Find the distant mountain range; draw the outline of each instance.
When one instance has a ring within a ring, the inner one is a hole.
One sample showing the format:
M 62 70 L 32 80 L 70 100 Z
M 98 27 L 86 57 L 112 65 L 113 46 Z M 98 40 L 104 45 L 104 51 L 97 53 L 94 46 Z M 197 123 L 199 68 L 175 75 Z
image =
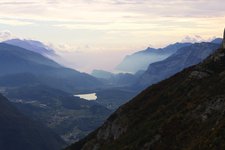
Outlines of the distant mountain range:
M 0 149 L 3 150 L 58 150 L 62 149 L 65 144 L 65 142 L 57 135 L 39 123 L 32 120 L 27 117 L 21 113 L 14 107 L 12 105 L 7 99 L 0 94 L 0 127 Z
M 18 80 L 27 82 L 32 81 L 31 84 L 33 84 L 36 79 L 35 83 L 38 83 L 63 90 L 69 92 L 75 92 L 75 90 L 82 89 L 95 88 L 101 85 L 101 82 L 97 79 L 85 73 L 81 73 L 75 70 L 68 68 L 62 66 L 50 59 L 38 53 L 15 46 L 3 43 L 0 43 L 0 83 L 8 81 L 16 83 L 19 82 Z M 4 86 L 7 86 L 7 83 L 4 83 Z M 27 76 L 29 80 L 27 80 Z M 22 75 L 27 74 L 24 76 Z
M 151 85 L 159 82 L 179 72 L 188 67 L 199 63 L 221 46 L 222 40 L 218 38 L 211 42 L 207 42 L 197 43 L 186 46 L 179 49 L 170 56 L 164 60 L 155 62 L 156 63 L 151 63 L 146 71 L 141 70 L 134 74 L 123 74 L 125 73 L 115 75 L 109 72 L 98 70 L 93 71 L 93 76 L 105 78 L 106 83 L 112 83 L 109 85 L 114 85 L 114 88 L 101 90 L 96 92 L 98 96 L 99 94 L 97 101 L 105 106 L 109 108 L 113 108 L 114 109 L 127 102 L 134 96 L 141 91 L 147 87 Z M 115 88 L 116 84 L 119 88 Z
M 113 75 L 114 77 L 114 74 L 108 71 L 94 69 L 91 74 L 93 76 L 97 78 L 104 79 L 110 79 Z
M 207 42 L 204 42 L 200 43 L 196 43 L 186 47 L 184 47 L 180 49 L 175 53 L 166 59 L 161 61 L 150 64 L 148 68 L 144 74 L 140 77 L 138 82 L 134 84 L 135 87 L 139 87 L 139 86 L 144 88 L 152 84 L 156 83 L 165 79 L 183 70 L 183 69 L 199 63 L 220 47 L 220 44 L 215 44 L 210 42 L 206 43 Z
M 224 47 L 217 50 L 198 65 L 188 68 L 165 80 L 153 85 L 146 89 L 129 102 L 121 107 L 109 117 L 107 121 L 98 129 L 90 134 L 82 140 L 70 146 L 65 150 L 114 150 L 112 149 L 123 150 L 125 149 L 130 150 L 176 150 L 210 150 L 225 149 L 224 139 L 225 125 L 224 109 L 225 105 L 225 51 Z M 205 57 L 217 46 L 211 43 L 202 43 L 198 44 L 194 44 L 188 47 L 182 49 L 173 56 L 180 56 L 182 60 L 181 64 L 191 64 L 186 62 L 187 59 L 195 62 Z M 168 57 L 169 66 L 175 66 L 174 62 L 175 61 L 179 68 L 180 62 L 175 60 L 171 61 Z M 161 70 L 168 69 L 166 65 L 162 65 L 163 68 L 158 68 Z M 182 52 L 188 55 L 184 58 Z M 198 55 L 201 49 L 202 54 Z M 190 55 L 190 53 L 197 54 L 195 55 Z
M 39 41 L 31 40 L 13 39 L 12 39 L 2 42 L 5 43 L 16 46 L 32 51 L 43 55 L 46 56 L 55 56 L 56 54 L 54 50 L 48 46 L 44 44 Z
M 97 78 L 106 84 L 114 87 L 129 86 L 135 83 L 137 80 L 139 76 L 138 74 L 134 75 L 135 74 L 125 73 L 117 73 L 117 74 L 102 70 L 93 70 L 91 74 L 93 76 Z
M 135 73 L 140 70 L 146 70 L 149 64 L 162 60 L 168 57 L 174 53 L 179 49 L 183 47 L 191 45 L 191 43 L 176 43 L 166 46 L 167 47 L 157 49 L 148 47 L 147 49 L 140 51 L 130 55 L 127 55 L 124 59 L 116 68 L 116 70 L 127 72 Z

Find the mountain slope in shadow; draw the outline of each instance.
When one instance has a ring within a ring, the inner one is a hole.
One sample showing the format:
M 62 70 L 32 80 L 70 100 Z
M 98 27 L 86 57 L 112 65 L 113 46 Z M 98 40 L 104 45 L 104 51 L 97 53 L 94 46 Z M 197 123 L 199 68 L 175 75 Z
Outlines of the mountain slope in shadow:
M 65 143 L 61 138 L 47 128 L 41 125 L 40 124 L 29 119 L 21 113 L 14 107 L 12 105 L 6 98 L 1 95 L 0 96 L 0 121 L 1 119 L 0 128 L 0 149 L 5 150 L 38 150 L 60 150 Z

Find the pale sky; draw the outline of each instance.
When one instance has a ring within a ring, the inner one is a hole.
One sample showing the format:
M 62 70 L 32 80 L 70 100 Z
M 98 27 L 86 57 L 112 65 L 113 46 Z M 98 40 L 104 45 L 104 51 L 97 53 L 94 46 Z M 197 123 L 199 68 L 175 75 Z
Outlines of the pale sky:
M 0 40 L 8 39 L 15 37 L 38 40 L 51 45 L 58 51 L 62 51 L 68 57 L 67 61 L 70 66 L 82 71 L 90 71 L 94 68 L 101 69 L 112 70 L 126 54 L 143 49 L 150 45 L 154 47 L 160 47 L 174 42 L 181 41 L 187 36 L 200 36 L 204 39 L 208 39 L 214 37 L 221 37 L 223 29 L 225 26 L 225 7 L 224 0 L 0 0 Z

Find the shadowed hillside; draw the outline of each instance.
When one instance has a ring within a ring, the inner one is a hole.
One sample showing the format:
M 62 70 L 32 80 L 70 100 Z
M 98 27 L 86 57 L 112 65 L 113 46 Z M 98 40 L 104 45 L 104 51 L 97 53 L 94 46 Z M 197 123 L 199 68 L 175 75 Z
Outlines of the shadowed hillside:
M 29 119 L 21 113 L 15 108 L 10 103 L 6 98 L 1 95 L 0 96 L 0 121 L 1 119 L 0 128 L 0 149 L 3 150 L 60 150 L 65 143 L 61 138 L 47 128 L 41 125 L 40 124 Z

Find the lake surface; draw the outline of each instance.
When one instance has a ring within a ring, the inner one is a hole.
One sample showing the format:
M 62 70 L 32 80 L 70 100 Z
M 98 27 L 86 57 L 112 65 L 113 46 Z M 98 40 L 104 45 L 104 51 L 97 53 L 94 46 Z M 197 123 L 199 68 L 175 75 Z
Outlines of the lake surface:
M 83 94 L 73 95 L 89 101 L 92 101 L 97 99 L 96 93 L 91 93 L 87 94 Z

